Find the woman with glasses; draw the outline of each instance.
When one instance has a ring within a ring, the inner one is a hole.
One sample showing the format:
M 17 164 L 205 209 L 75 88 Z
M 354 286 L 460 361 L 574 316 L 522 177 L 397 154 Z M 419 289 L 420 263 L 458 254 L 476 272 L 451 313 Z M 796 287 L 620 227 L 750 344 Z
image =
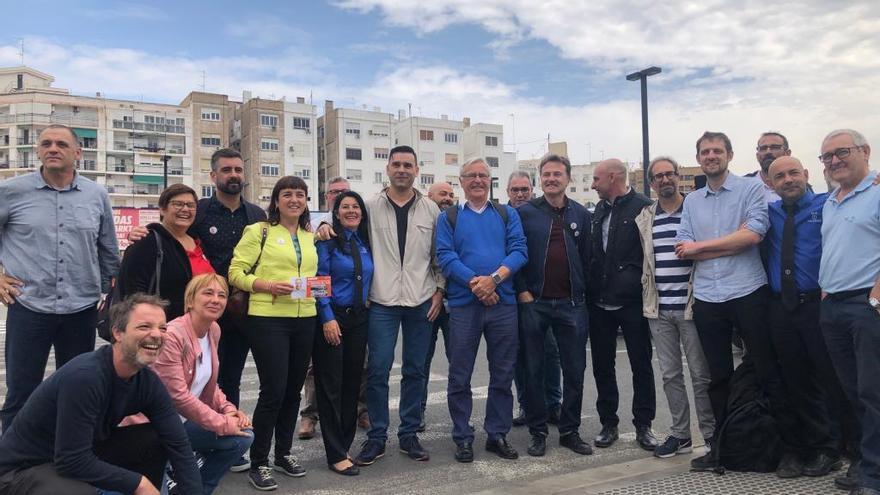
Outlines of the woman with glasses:
M 149 224 L 147 236 L 127 248 L 123 258 L 117 282 L 121 297 L 138 292 L 156 294 L 170 302 L 165 311 L 168 322 L 184 314 L 184 293 L 186 285 L 194 276 L 204 273 L 214 273 L 213 269 L 203 253 L 198 241 L 186 233 L 195 219 L 198 199 L 194 190 L 184 184 L 173 184 L 164 190 L 159 198 L 160 222 Z

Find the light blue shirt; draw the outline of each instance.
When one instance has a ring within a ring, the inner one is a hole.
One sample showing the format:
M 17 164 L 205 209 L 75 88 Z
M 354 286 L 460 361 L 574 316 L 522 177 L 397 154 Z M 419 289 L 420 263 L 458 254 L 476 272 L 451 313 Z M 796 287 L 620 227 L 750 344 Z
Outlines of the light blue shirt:
M 686 196 L 684 203 L 682 217 L 677 236 L 677 241 L 701 241 L 719 238 L 734 233 L 743 226 L 763 237 L 769 228 L 768 211 L 764 188 L 761 182 L 729 173 L 727 178 L 717 191 L 711 190 L 708 185 Z M 767 283 L 767 278 L 761 259 L 758 245 L 754 245 L 735 255 L 694 262 L 694 297 L 703 301 L 715 303 L 723 302 L 748 295 Z
M 38 171 L 0 182 L 0 261 L 7 274 L 25 282 L 17 302 L 32 311 L 48 314 L 71 314 L 96 305 L 102 292 L 108 289 L 110 278 L 117 274 L 119 266 L 118 247 L 109 196 L 103 187 L 77 173 L 68 189 L 57 190 L 46 183 Z
M 872 185 L 878 172 L 872 171 L 857 187 L 838 202 L 836 189 L 831 193 L 823 208 L 822 239 L 822 255 L 820 264 L 819 281 L 821 288 L 827 292 L 832 293 L 873 287 L 880 271 L 880 187 Z

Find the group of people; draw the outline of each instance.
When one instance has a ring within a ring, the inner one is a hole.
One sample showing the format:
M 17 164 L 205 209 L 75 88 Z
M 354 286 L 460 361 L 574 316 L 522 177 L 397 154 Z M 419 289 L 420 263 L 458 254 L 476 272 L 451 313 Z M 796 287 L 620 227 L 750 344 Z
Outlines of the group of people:
M 172 184 L 159 197 L 160 222 L 135 231 L 120 263 L 108 193 L 74 171 L 80 150 L 74 129 L 52 124 L 38 138 L 39 171 L 0 182 L 0 298 L 7 307 L 7 397 L 0 415 L 0 493 L 158 493 L 169 462 L 181 493 L 211 493 L 227 471 L 248 471 L 249 482 L 259 491 L 278 488 L 273 472 L 299 478 L 307 473 L 290 451 L 300 415 L 300 438 L 310 438 L 318 420 L 330 471 L 352 477 L 384 455 L 389 429 L 389 379 L 399 335 L 402 339 L 399 450 L 417 462 L 430 459 L 417 434 L 424 431 L 429 372 L 441 331 L 449 367 L 447 398 L 457 462 L 475 459 L 471 380 L 481 339 L 486 340 L 489 378 L 485 417 L 485 450 L 507 460 L 520 457 L 506 437 L 515 424 L 529 427 L 528 456 L 545 456 L 550 423 L 558 426 L 559 445 L 584 456 L 619 440 L 619 396 L 615 366 L 619 333 L 623 336 L 633 380 L 632 417 L 637 445 L 664 459 L 693 449 L 682 353 L 687 361 L 699 426 L 708 453 L 691 461 L 695 470 L 717 467 L 716 433 L 727 418 L 735 336 L 741 339 L 778 425 L 785 453 L 776 471 L 780 477 L 824 476 L 850 458 L 850 470 L 835 483 L 855 494 L 880 493 L 880 359 L 880 212 L 880 179 L 869 168 L 870 146 L 860 133 L 846 129 L 830 132 L 820 146 L 830 193 L 814 194 L 807 172 L 779 132 L 762 133 L 755 149 L 760 168 L 752 178 L 731 174 L 732 144 L 724 133 L 707 132 L 696 142 L 696 156 L 708 184 L 685 196 L 679 189 L 679 165 L 672 157 L 656 157 L 647 167 L 656 202 L 628 187 L 626 164 L 612 158 L 597 164 L 592 185 L 602 199 L 593 213 L 566 196 L 572 168 L 566 156 L 545 155 L 538 168 L 539 198 L 528 173 L 515 171 L 509 179 L 507 205 L 491 201 L 492 169 L 485 159 L 474 158 L 460 166 L 461 202 L 448 183 L 434 184 L 425 196 L 413 185 L 419 170 L 415 149 L 400 145 L 388 152 L 388 188 L 366 201 L 342 177 L 329 180 L 325 197 L 331 214 L 315 219 L 308 209 L 308 187 L 300 177 L 284 176 L 275 185 L 266 212 L 243 199 L 244 164 L 237 150 L 219 149 L 210 160 L 216 195 L 200 199 L 188 185 Z M 588 337 L 598 398 L 599 434 L 589 443 L 580 436 Z M 669 435 L 661 442 L 652 431 L 656 402 L 652 361 L 655 348 L 672 419 Z M 253 419 L 239 409 L 241 371 L 250 350 L 261 382 Z M 96 303 L 108 291 L 115 300 L 110 312 L 111 344 L 95 350 Z M 367 429 L 367 438 L 356 456 L 351 451 L 358 425 Z M 42 382 L 49 351 L 54 345 L 57 371 Z M 300 392 L 308 381 L 305 406 L 300 413 Z M 514 381 L 520 413 L 514 418 Z

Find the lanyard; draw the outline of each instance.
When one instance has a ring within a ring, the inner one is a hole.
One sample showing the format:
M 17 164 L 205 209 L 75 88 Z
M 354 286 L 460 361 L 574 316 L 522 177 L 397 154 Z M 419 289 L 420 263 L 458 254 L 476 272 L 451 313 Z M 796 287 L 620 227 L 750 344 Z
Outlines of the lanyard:
M 291 238 L 293 243 L 297 259 L 297 275 L 299 276 L 301 275 L 301 271 L 302 253 L 300 244 L 298 238 L 297 234 L 291 234 Z

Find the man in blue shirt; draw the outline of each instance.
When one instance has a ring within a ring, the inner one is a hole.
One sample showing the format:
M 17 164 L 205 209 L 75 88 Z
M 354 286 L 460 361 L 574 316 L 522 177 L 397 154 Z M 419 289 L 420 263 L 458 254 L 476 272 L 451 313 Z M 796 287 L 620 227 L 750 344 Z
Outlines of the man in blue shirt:
M 807 189 L 808 172 L 797 158 L 782 155 L 771 163 L 767 176 L 781 200 L 769 204 L 770 228 L 764 241 L 769 283 L 772 294 L 769 306 L 769 329 L 792 406 L 779 414 L 787 416 L 784 425 L 792 425 L 799 433 L 793 436 L 796 444 L 789 445 L 777 470 L 777 475 L 783 478 L 793 478 L 801 475 L 824 476 L 841 465 L 838 451 L 839 431 L 833 428 L 827 405 L 846 405 L 846 399 L 835 373 L 819 325 L 819 308 L 820 292 L 818 280 L 821 251 L 822 208 L 829 194 L 815 194 Z M 852 410 L 832 411 L 835 419 L 852 418 Z M 846 434 L 852 432 L 853 428 L 842 428 Z M 856 424 L 850 419 L 843 426 Z M 832 395 L 826 402 L 826 394 Z
M 453 426 L 453 439 L 457 446 L 455 457 L 458 462 L 472 462 L 474 457 L 472 445 L 474 434 L 469 425 L 473 405 L 470 383 L 481 337 L 486 336 L 490 380 L 484 427 L 488 436 L 486 450 L 506 459 L 517 459 L 519 454 L 505 440 L 512 423 L 512 396 L 511 389 L 518 348 L 518 334 L 516 296 L 513 285 L 513 275 L 527 263 L 526 243 L 518 213 L 512 208 L 490 202 L 491 172 L 484 159 L 476 158 L 462 165 L 460 177 L 466 200 L 463 205 L 451 207 L 440 214 L 436 229 L 436 249 L 438 262 L 447 280 L 447 294 L 450 316 L 450 327 L 455 329 L 449 336 L 449 375 L 447 399 Z M 450 216 L 450 211 L 455 208 L 455 221 Z
M 42 380 L 50 350 L 54 346 L 57 369 L 76 356 L 94 349 L 98 299 L 109 287 L 109 281 L 119 268 L 118 248 L 109 197 L 106 189 L 76 172 L 75 162 L 81 158 L 81 149 L 75 132 L 66 126 L 54 124 L 43 130 L 38 139 L 37 153 L 42 163 L 39 171 L 9 179 L 0 183 L 0 275 L 0 300 L 8 306 L 5 352 L 7 394 L 0 416 L 3 428 L 7 428 L 33 391 Z
M 823 208 L 822 247 L 819 281 L 824 296 L 820 305 L 821 324 L 827 347 L 841 383 L 861 421 L 862 433 L 858 481 L 851 494 L 880 494 L 880 276 L 880 187 L 872 183 L 878 174 L 868 168 L 871 148 L 862 134 L 850 129 L 834 130 L 823 140 L 820 159 L 840 187 L 831 192 Z
M 758 247 L 768 228 L 767 205 L 762 184 L 754 179 L 737 176 L 728 171 L 728 165 L 733 157 L 732 145 L 725 133 L 705 132 L 696 143 L 697 159 L 707 179 L 707 185 L 686 196 L 675 248 L 678 258 L 694 260 L 694 319 L 711 375 L 709 394 L 717 425 L 721 427 L 726 419 L 730 380 L 733 373 L 732 336 L 734 326 L 740 332 L 755 366 L 760 381 L 769 394 L 773 408 L 777 410 L 785 407 L 784 391 L 766 325 L 768 292 L 766 275 Z M 692 461 L 692 469 L 709 470 L 717 466 L 716 449 Z

